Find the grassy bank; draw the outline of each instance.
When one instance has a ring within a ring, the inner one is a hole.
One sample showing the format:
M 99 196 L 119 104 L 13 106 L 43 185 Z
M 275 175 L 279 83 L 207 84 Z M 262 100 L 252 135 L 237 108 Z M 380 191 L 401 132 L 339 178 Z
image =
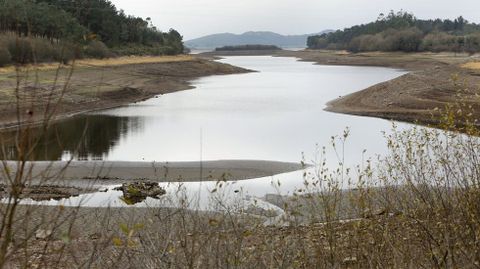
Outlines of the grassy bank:
M 184 55 L 179 55 L 177 56 L 126 56 L 110 58 L 100 59 L 91 58 L 83 59 L 79 59 L 75 61 L 75 67 L 79 68 L 84 67 L 110 67 L 134 64 L 168 63 L 177 62 L 190 61 L 194 60 L 194 56 Z M 40 63 L 36 64 L 22 65 L 19 70 L 49 71 L 58 69 L 59 67 L 68 68 L 68 65 L 64 65 L 57 63 Z M 0 68 L 0 73 L 14 73 L 18 67 L 12 66 L 9 66 Z

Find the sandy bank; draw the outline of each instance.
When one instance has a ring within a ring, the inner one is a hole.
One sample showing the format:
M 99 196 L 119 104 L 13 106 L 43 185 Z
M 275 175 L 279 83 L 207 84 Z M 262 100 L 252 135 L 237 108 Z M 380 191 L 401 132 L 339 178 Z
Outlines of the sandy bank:
M 35 200 L 45 200 L 66 198 L 80 194 L 96 192 L 105 187 L 102 186 L 121 184 L 129 182 L 143 182 L 147 180 L 157 182 L 187 182 L 210 181 L 233 181 L 265 177 L 299 170 L 306 167 L 302 164 L 281 162 L 252 160 L 223 160 L 219 161 L 191 162 L 160 162 L 123 162 L 93 161 L 83 162 L 79 161 L 67 162 L 51 162 L 43 161 L 26 163 L 24 173 L 30 176 L 24 176 L 23 183 L 25 187 L 21 192 L 21 198 L 31 198 Z M 7 197 L 12 191 L 8 178 L 14 178 L 19 164 L 14 161 L 7 161 L 5 164 L 7 168 L 2 167 L 0 174 L 0 197 Z
M 26 170 L 31 171 L 32 177 L 35 181 L 48 179 L 48 182 L 54 182 L 57 184 L 90 184 L 94 182 L 97 184 L 115 184 L 142 179 L 146 179 L 161 182 L 182 182 L 205 181 L 230 180 L 240 180 L 263 177 L 299 170 L 304 167 L 298 163 L 277 162 L 271 161 L 243 160 L 222 160 L 220 161 L 188 162 L 156 162 L 152 163 L 146 162 L 123 162 L 91 161 L 85 162 L 75 161 L 68 164 L 67 162 L 33 162 L 27 163 Z M 10 161 L 7 164 L 13 176 L 17 166 L 16 162 Z M 5 181 L 5 174 L 1 173 L 0 180 Z

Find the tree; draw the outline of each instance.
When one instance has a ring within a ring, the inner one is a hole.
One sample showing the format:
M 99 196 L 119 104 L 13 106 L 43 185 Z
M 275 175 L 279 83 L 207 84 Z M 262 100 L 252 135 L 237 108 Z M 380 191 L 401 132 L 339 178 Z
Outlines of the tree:
M 461 16 L 453 21 L 437 19 L 433 20 L 421 20 L 416 18 L 413 14 L 402 11 L 397 12 L 391 11 L 385 16 L 382 12 L 378 17 L 376 21 L 366 24 L 358 25 L 331 33 L 309 37 L 307 41 L 307 46 L 312 49 L 345 49 L 355 52 L 378 50 L 383 51 L 398 51 L 411 52 L 423 50 L 432 51 L 453 51 L 458 52 L 467 50 L 471 53 L 477 50 L 476 41 L 476 34 L 480 34 L 480 25 L 470 23 Z M 439 35 L 436 33 L 444 33 L 444 35 Z

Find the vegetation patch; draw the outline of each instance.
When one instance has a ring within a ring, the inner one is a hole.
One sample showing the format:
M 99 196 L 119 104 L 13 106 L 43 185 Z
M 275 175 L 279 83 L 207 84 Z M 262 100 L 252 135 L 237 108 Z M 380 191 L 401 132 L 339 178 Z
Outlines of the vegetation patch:
M 43 0 L 36 1 L 21 0 L 4 0 L 0 12 L 0 67 L 13 63 L 18 64 L 24 64 L 44 62 L 58 62 L 67 63 L 73 59 L 88 58 L 105 58 L 126 55 L 174 55 L 183 53 L 184 49 L 182 36 L 172 28 L 167 32 L 160 31 L 151 24 L 150 18 L 145 19 L 126 15 L 123 11 L 119 10 L 109 1 L 104 0 L 82 1 Z
M 131 205 L 142 202 L 148 197 L 156 199 L 159 199 L 161 196 L 166 194 L 166 190 L 158 185 L 159 183 L 147 181 L 139 181 L 131 183 L 125 183 L 121 186 L 114 189 L 115 190 L 124 192 L 122 199 L 126 204 Z
M 476 62 L 478 61 L 474 62 L 470 62 L 462 65 L 463 68 L 472 69 L 476 70 L 480 69 L 480 62 Z
M 226 46 L 214 49 L 216 50 L 214 51 L 243 51 L 262 50 L 283 50 L 279 47 L 274 45 L 241 45 L 237 46 Z
M 348 50 L 353 52 L 374 51 L 392 51 L 415 52 L 423 51 L 438 52 L 445 51 L 475 53 L 480 51 L 480 26 L 474 23 L 470 23 L 461 16 L 454 20 L 443 20 L 439 19 L 431 20 L 424 20 L 418 19 L 412 14 L 401 11 L 397 13 L 392 11 L 387 15 L 381 14 L 375 22 L 359 25 L 325 34 L 312 36 L 308 38 L 307 45 L 311 49 Z

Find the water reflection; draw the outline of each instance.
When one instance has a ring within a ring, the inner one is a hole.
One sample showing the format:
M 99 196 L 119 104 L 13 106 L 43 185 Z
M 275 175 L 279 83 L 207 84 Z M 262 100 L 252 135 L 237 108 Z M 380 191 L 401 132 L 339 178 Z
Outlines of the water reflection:
M 251 57 L 227 57 L 223 62 L 259 71 L 255 73 L 206 77 L 193 81 L 194 90 L 173 93 L 115 109 L 111 109 L 68 120 L 56 125 L 43 138 L 32 159 L 41 160 L 53 160 L 73 158 L 80 160 L 97 159 L 112 161 L 145 161 L 150 162 L 242 159 L 247 160 L 269 160 L 295 162 L 301 161 L 303 152 L 308 162 L 315 157 L 317 146 L 329 145 L 332 136 L 341 135 L 348 126 L 352 135 L 345 150 L 346 164 L 357 165 L 366 157 L 386 152 L 382 131 L 389 131 L 392 123 L 383 120 L 331 113 L 323 110 L 325 103 L 333 99 L 404 74 L 401 70 L 371 67 L 324 66 L 298 61 L 293 58 L 255 56 Z M 338 164 L 337 155 L 333 153 L 326 158 L 334 165 Z M 11 147 L 6 158 L 11 159 L 16 156 Z M 368 149 L 369 156 L 362 156 L 363 149 Z
M 42 161 L 43 160 L 59 160 L 73 158 L 77 160 L 101 160 L 105 158 L 113 147 L 117 145 L 122 137 L 130 133 L 140 132 L 144 127 L 143 119 L 138 117 L 123 117 L 104 115 L 97 115 L 93 117 L 86 115 L 71 118 L 57 123 L 50 128 L 45 133 L 39 128 L 33 130 L 33 141 L 39 141 L 33 152 L 30 159 Z M 18 155 L 15 145 L 15 139 L 16 131 L 9 131 L 1 134 L 6 150 L 2 157 L 4 159 L 16 159 Z

